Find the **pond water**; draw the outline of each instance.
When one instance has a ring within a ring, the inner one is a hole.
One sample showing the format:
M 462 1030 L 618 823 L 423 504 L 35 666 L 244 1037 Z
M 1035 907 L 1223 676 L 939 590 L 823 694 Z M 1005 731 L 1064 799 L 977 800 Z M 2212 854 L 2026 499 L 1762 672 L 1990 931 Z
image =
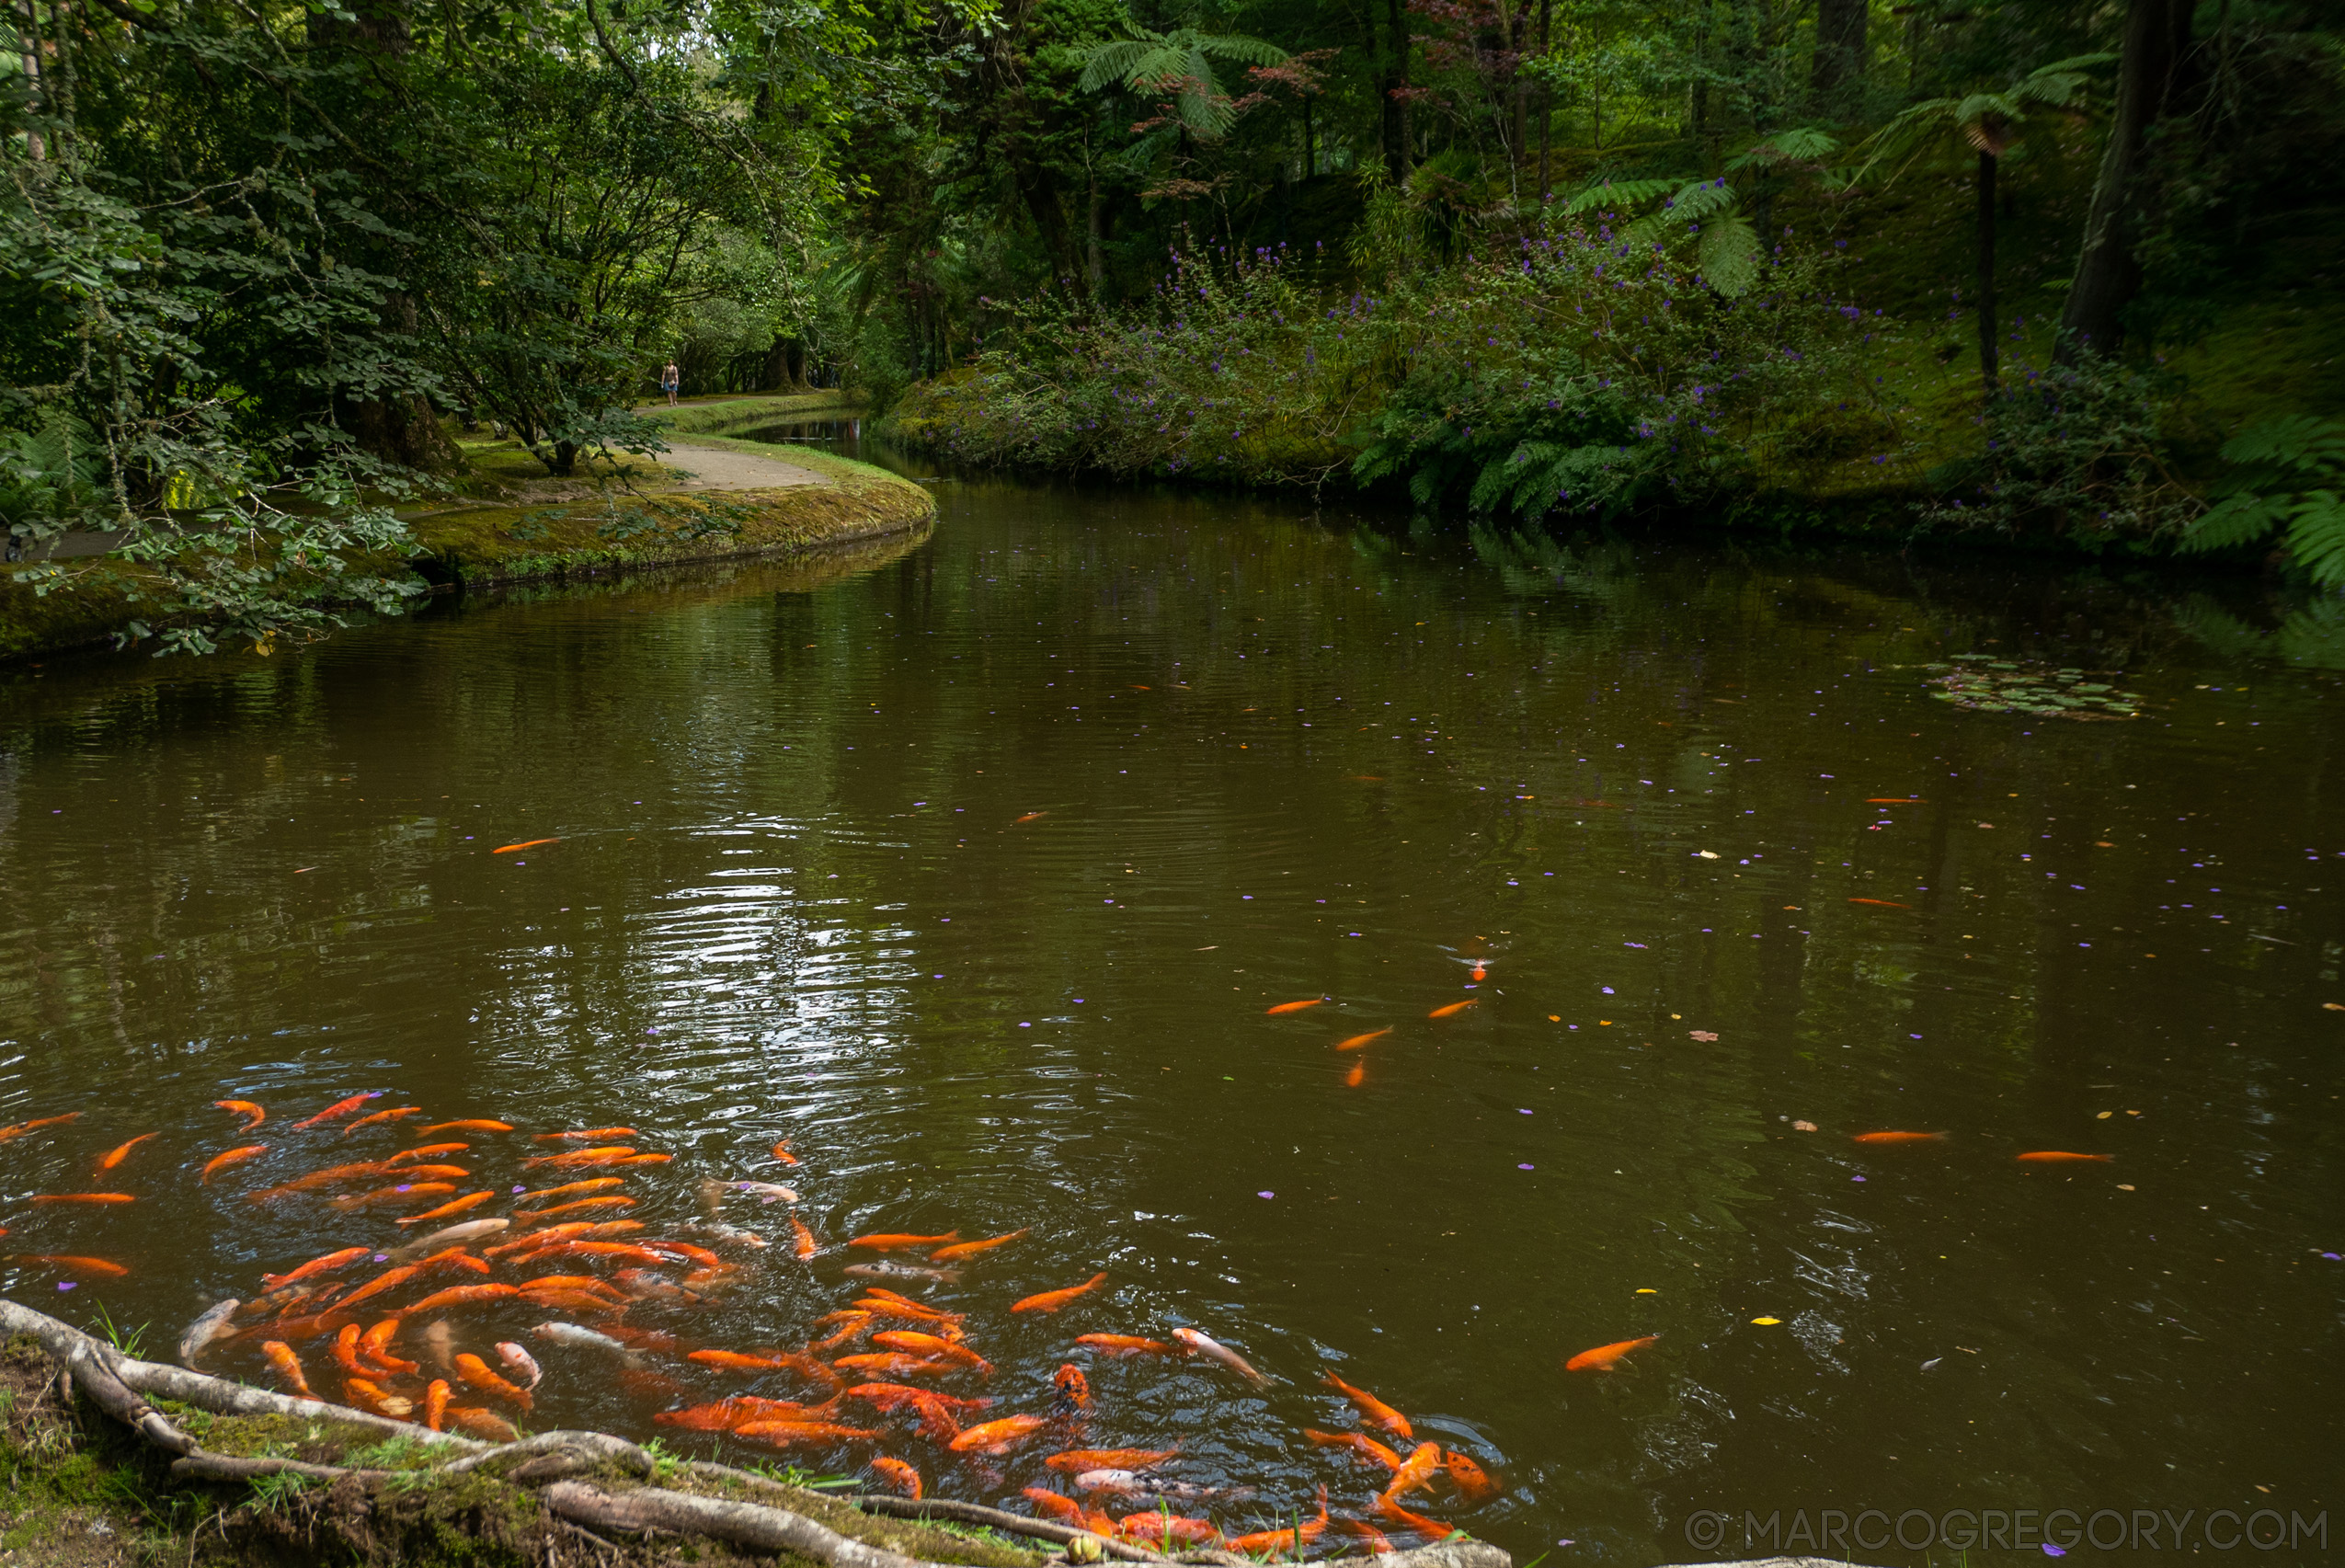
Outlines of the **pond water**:
M 847 1475 L 881 1451 L 917 1464 L 932 1492 L 1025 1507 L 1059 1448 L 1180 1449 L 1161 1477 L 1233 1492 L 1171 1505 L 1238 1532 L 1313 1512 L 1364 1517 L 1384 1474 L 1301 1434 L 1362 1430 L 1333 1371 L 1495 1478 L 1486 1502 L 1438 1477 L 1404 1505 L 1534 1559 L 1646 1564 L 1801 1549 L 1897 1565 L 1958 1558 L 1890 1538 L 1906 1510 L 2038 1511 L 1969 1562 L 2039 1561 L 2042 1514 L 2150 1511 L 2310 1518 L 2337 1503 L 2344 1237 L 2344 698 L 2335 669 L 2212 649 L 2206 627 L 2247 623 L 2165 589 L 2018 564 L 1754 555 L 1732 544 L 1454 536 L 1272 501 L 970 482 L 944 485 L 934 536 L 845 558 L 453 601 L 277 658 L 61 658 L 4 676 L 0 1123 L 78 1116 L 0 1142 L 9 1294 L 82 1322 L 147 1323 L 152 1354 L 206 1306 L 335 1247 L 395 1247 L 428 1203 L 619 1175 L 635 1206 L 582 1212 L 715 1251 L 726 1271 L 630 1310 L 631 1366 L 527 1335 L 560 1311 L 511 1300 L 447 1310 L 461 1349 L 519 1338 L 546 1368 L 529 1425 L 595 1425 L 711 1451 L 651 1413 L 734 1393 L 817 1399 L 798 1374 L 695 1364 L 681 1350 L 801 1348 L 855 1297 L 853 1236 L 1027 1233 L 901 1292 L 955 1313 L 995 1371 L 935 1386 L 1044 1414 L 1060 1364 L 1088 1368 L 1094 1404 L 1001 1456 L 954 1453 L 850 1401 L 834 1418 L 889 1437 L 765 1456 Z M 395 1176 L 253 1201 L 307 1172 L 446 1140 L 447 1190 L 337 1207 Z M 1206 1359 L 1095 1355 L 1075 1337 L 1184 1327 L 1239 1351 L 1266 1386 Z M 669 1164 L 530 1167 L 538 1134 L 617 1126 Z M 210 1350 L 206 1367 L 270 1383 L 255 1334 Z M 294 1345 L 322 1395 L 340 1388 L 323 1337 Z M 1649 1336 L 1609 1372 L 1564 1367 L 1580 1351 Z M 571 1254 L 523 1272 L 605 1276 L 629 1260 Z M 801 1201 L 775 1207 L 708 1180 L 786 1183 Z M 1106 1275 L 1054 1315 L 1010 1305 Z M 699 1230 L 711 1202 L 766 1251 Z M 1873 1508 L 1869 1536 L 1800 1539 Z M 91 1190 L 134 1196 L 111 1207 L 27 1201 Z M 215 1155 L 255 1143 L 267 1151 L 199 1181 Z M 218 1100 L 268 1108 L 249 1135 Z M 406 1130 L 487 1117 L 518 1130 Z M 365 1111 L 293 1125 L 362 1092 Z M 795 1256 L 793 1211 L 822 1250 Z

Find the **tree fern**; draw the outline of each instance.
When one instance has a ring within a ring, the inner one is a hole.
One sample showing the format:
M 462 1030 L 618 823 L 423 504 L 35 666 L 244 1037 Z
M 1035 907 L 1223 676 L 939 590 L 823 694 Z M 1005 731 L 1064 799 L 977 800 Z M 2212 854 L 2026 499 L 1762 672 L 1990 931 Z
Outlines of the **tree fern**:
M 2214 504 L 2193 523 L 2179 544 L 2187 553 L 2235 548 L 2253 544 L 2284 528 L 2282 544 L 2294 565 L 2321 587 L 2345 586 L 2345 423 L 2306 415 L 2289 415 L 2259 422 L 2225 442 L 2220 454 L 2237 468 L 2216 486 Z
M 1287 52 L 1264 40 L 1245 35 L 1205 33 L 1184 27 L 1165 35 L 1139 29 L 1134 37 L 1105 41 L 1078 52 L 1085 66 L 1077 85 L 1080 90 L 1097 92 L 1115 86 L 1138 94 L 1170 92 L 1173 115 L 1194 133 L 1211 140 L 1226 133 L 1237 117 L 1213 69 L 1212 60 L 1255 65 L 1274 65 L 1287 59 Z

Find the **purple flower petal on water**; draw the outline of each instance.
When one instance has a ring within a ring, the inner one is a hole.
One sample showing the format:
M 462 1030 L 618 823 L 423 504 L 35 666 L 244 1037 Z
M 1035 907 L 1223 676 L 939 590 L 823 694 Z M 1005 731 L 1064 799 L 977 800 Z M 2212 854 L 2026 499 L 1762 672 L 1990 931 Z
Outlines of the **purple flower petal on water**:
M 511 1189 L 513 1193 L 518 1194 L 526 1191 L 525 1185 L 518 1184 Z
M 387 1253 L 378 1253 L 373 1256 L 372 1261 L 376 1263 L 383 1263 L 389 1261 Z
M 1531 1171 L 1536 1169 L 1535 1165 L 1528 1163 L 1518 1163 L 1518 1169 L 1526 1171 Z
M 2065 1549 L 2051 1543 L 2042 1543 L 2042 1549 L 2045 1555 L 2055 1557 L 2061 1557 L 2066 1555 Z
M 61 1291 L 68 1291 L 77 1288 L 77 1281 L 60 1281 L 56 1288 Z
M 401 1185 L 394 1188 L 395 1192 L 404 1194 L 412 1190 L 411 1185 Z
M 1856 1175 L 1851 1178 L 1852 1182 L 1859 1183 L 1863 1183 L 1869 1179 L 1862 1175 Z
M 1260 1198 L 1270 1199 L 1275 1197 L 1275 1192 L 1269 1191 L 1262 1191 L 1257 1194 Z

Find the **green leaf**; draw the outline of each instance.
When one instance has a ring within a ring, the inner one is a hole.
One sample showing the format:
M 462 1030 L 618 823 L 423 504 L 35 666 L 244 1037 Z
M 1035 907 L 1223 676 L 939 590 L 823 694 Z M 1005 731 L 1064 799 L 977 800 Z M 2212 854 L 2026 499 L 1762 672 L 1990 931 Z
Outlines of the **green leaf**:
M 2220 501 L 2192 522 L 2176 544 L 2185 554 L 2235 548 L 2261 539 L 2288 520 L 2284 503 L 2261 495 L 2243 494 Z

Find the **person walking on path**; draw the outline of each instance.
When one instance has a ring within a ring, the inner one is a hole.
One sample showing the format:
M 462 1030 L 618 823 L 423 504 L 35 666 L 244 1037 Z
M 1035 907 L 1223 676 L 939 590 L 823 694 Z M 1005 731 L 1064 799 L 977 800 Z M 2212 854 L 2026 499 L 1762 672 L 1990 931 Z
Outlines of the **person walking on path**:
M 672 406 L 677 405 L 681 381 L 680 367 L 671 360 L 664 367 L 661 372 L 659 385 L 666 395 L 669 405 Z

